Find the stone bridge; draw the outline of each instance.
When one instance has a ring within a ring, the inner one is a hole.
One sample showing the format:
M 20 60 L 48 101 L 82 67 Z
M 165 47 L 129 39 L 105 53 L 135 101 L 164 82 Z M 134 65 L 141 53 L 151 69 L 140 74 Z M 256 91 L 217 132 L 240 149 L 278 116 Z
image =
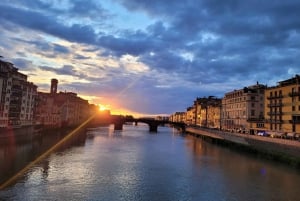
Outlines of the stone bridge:
M 185 125 L 184 123 L 172 122 L 165 120 L 158 120 L 151 118 L 133 118 L 132 116 L 112 115 L 106 116 L 96 115 L 89 125 L 92 127 L 97 127 L 103 125 L 107 125 L 114 124 L 114 130 L 123 130 L 123 125 L 130 122 L 135 123 L 136 126 L 139 123 L 144 123 L 149 125 L 149 131 L 152 132 L 157 132 L 158 128 L 158 126 L 164 126 L 165 124 L 169 124 L 174 126 L 183 131 L 185 131 Z
M 143 123 L 148 124 L 149 128 L 149 132 L 157 132 L 158 128 L 158 126 L 164 126 L 165 124 L 169 124 L 179 128 L 183 131 L 185 131 L 185 124 L 183 123 L 171 122 L 167 120 L 158 120 L 151 118 L 136 118 L 120 116 L 113 116 L 111 123 L 114 124 L 114 129 L 117 130 L 122 130 L 125 123 L 132 122 L 136 125 L 139 123 Z

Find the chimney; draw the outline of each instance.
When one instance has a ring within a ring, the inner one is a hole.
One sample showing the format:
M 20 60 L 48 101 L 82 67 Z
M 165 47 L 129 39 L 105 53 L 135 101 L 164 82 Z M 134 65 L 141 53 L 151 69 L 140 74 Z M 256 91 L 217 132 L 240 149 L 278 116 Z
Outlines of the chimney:
M 57 79 L 51 79 L 51 83 L 50 94 L 56 94 L 57 93 L 57 89 L 58 81 Z

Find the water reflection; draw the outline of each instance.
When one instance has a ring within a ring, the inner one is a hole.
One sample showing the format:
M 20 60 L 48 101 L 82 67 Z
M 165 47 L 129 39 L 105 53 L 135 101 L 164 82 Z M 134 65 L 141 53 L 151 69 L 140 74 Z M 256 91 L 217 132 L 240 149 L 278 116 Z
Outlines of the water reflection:
M 3 140 L 0 146 L 0 184 L 2 184 L 21 170 L 27 165 L 36 159 L 52 147 L 66 136 L 69 132 L 69 130 L 64 131 L 57 131 L 49 133 L 49 132 L 43 134 L 34 138 L 30 137 L 17 140 L 10 140 L 15 138 L 13 137 L 10 139 L 7 138 Z M 58 147 L 58 151 L 64 150 L 69 147 L 78 145 L 83 146 L 85 141 L 86 135 L 85 131 L 83 133 L 76 135 L 70 140 Z M 46 173 L 49 167 L 43 165 L 44 169 L 43 171 Z M 44 160 L 43 163 L 47 163 Z
M 103 127 L 88 131 L 85 135 L 80 135 L 71 142 L 50 155 L 32 168 L 14 185 L 0 192 L 0 199 L 11 200 L 59 200 L 166 200 L 274 200 L 297 200 L 298 196 L 297 190 L 300 185 L 300 175 L 298 171 L 283 165 L 264 160 L 201 140 L 188 135 L 183 137 L 175 130 L 165 127 L 159 128 L 159 132 L 155 135 L 149 134 L 147 125 L 125 126 L 123 131 L 113 131 L 113 127 Z M 50 140 L 43 137 L 43 141 L 36 141 L 32 144 L 16 147 L 15 158 L 23 152 L 17 150 L 36 152 L 41 149 L 39 143 L 44 144 Z
M 201 175 L 210 181 L 207 184 L 218 191 L 210 191 L 221 194 L 225 194 L 229 197 L 234 197 L 238 200 L 297 200 L 298 198 L 295 188 L 300 187 L 299 171 L 279 163 L 264 160 L 244 153 L 240 153 L 235 150 L 229 149 L 226 147 L 220 147 L 214 148 L 215 145 L 193 137 L 189 136 L 186 138 L 189 139 L 187 145 L 189 151 L 193 153 L 193 159 L 198 169 L 201 168 L 205 175 Z M 209 195 L 211 198 L 213 195 Z

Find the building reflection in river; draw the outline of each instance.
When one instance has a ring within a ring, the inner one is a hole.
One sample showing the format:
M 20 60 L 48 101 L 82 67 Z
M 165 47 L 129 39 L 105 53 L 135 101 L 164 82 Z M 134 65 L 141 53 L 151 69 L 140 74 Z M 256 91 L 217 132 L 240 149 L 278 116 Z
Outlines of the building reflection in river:
M 13 137 L 2 139 L 6 141 L 0 145 L 0 185 L 6 181 L 17 173 L 27 165 L 33 161 L 52 147 L 61 140 L 62 140 L 65 135 L 64 133 L 67 133 L 67 131 L 64 132 L 60 131 L 53 131 L 53 133 L 46 133 L 39 136 L 30 140 L 27 139 L 23 141 L 16 142 Z M 59 147 L 57 151 L 59 152 L 64 150 L 71 146 L 83 146 L 85 142 L 86 137 L 86 133 L 84 132 L 77 135 L 72 138 L 64 143 Z M 41 162 L 42 172 L 46 178 L 47 175 L 49 167 L 48 168 L 49 163 L 47 160 L 43 160 L 42 164 Z
M 217 180 L 219 182 L 213 184 L 214 188 L 223 191 L 232 191 L 231 185 L 237 188 L 235 191 L 240 192 L 240 194 L 250 194 L 246 192 L 252 190 L 260 192 L 260 194 L 256 196 L 261 200 L 267 200 L 271 197 L 277 197 L 273 195 L 281 191 L 282 191 L 283 186 L 288 196 L 290 190 L 300 186 L 300 181 L 296 181 L 294 177 L 298 170 L 290 168 L 283 164 L 270 161 L 255 155 L 244 152 L 240 152 L 227 147 L 214 144 L 192 136 L 187 136 L 188 140 L 186 144 L 188 150 L 193 153 L 192 155 L 194 159 L 196 166 L 195 168 L 202 168 L 202 171 L 206 173 L 205 177 L 210 177 L 212 182 Z M 279 196 L 277 200 L 282 200 L 283 196 Z M 212 146 L 218 146 L 218 149 L 212 148 Z M 247 200 L 257 200 L 253 197 Z M 207 172 L 212 172 L 215 174 L 207 174 Z M 299 184 L 295 186 L 295 182 Z

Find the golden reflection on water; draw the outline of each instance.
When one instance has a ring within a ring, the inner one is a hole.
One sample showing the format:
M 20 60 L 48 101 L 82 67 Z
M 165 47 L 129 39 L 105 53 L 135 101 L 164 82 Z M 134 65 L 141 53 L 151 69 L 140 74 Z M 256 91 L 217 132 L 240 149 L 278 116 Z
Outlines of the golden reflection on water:
M 94 115 L 93 115 L 79 126 L 67 135 L 61 140 L 60 141 L 45 152 L 43 153 L 34 160 L 32 161 L 22 169 L 13 176 L 6 181 L 0 185 L 0 190 L 5 188 L 15 182 L 18 178 L 22 176 L 31 168 L 37 163 L 39 162 L 50 154 L 61 146 L 76 134 L 88 124 L 94 117 Z

